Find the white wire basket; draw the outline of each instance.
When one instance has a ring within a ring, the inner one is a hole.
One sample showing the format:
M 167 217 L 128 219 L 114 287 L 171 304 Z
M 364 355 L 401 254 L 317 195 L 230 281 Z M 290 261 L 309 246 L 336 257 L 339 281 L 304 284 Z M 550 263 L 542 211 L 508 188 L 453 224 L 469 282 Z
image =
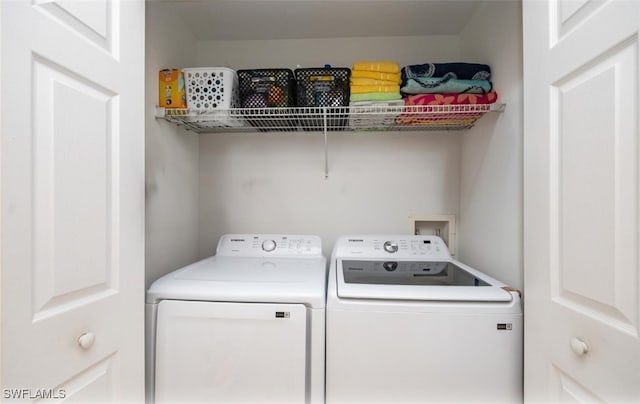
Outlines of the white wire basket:
M 231 117 L 228 110 L 239 107 L 238 80 L 236 72 L 232 69 L 221 67 L 204 67 L 200 68 L 184 68 L 183 72 L 185 80 L 185 90 L 187 102 L 187 108 L 191 114 L 196 115 L 200 128 L 228 128 L 244 127 L 248 124 L 242 119 L 237 117 Z M 189 115 L 186 120 L 192 119 Z

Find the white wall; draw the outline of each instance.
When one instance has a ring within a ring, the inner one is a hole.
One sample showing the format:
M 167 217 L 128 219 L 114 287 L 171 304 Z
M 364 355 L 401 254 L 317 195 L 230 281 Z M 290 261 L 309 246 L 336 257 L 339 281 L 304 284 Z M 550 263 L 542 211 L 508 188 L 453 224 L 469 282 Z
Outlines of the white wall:
M 337 67 L 351 67 L 355 60 L 395 60 L 401 65 L 421 63 L 430 58 L 458 59 L 460 52 L 458 35 L 440 35 L 442 36 L 382 37 L 324 39 L 257 40 L 248 41 L 207 41 L 198 43 L 197 66 L 223 66 L 235 69 L 266 68 L 271 67 L 294 68 L 298 65 L 305 67 L 316 67 L 328 64 Z
M 194 63 L 196 55 L 196 39 L 189 34 L 189 28 L 183 26 L 162 8 L 162 4 L 147 1 L 146 42 L 146 197 L 146 285 L 166 273 L 196 260 L 198 248 L 198 148 L 199 140 L 197 135 L 180 129 L 162 120 L 153 119 L 154 109 L 158 102 L 158 71 L 164 68 L 179 68 L 187 64 Z
M 522 68 L 520 2 L 510 0 L 483 4 L 460 36 L 362 38 L 196 42 L 183 30 L 166 30 L 172 23 L 151 2 L 149 6 L 147 74 L 149 91 L 148 108 L 156 104 L 156 70 L 165 67 L 224 66 L 235 68 L 318 66 L 326 64 L 349 67 L 357 59 L 393 59 L 402 65 L 432 61 L 473 61 L 489 63 L 493 69 L 494 84 L 507 108 L 504 113 L 485 115 L 470 132 L 330 134 L 329 179 L 324 179 L 324 147 L 321 133 L 267 134 L 207 134 L 198 136 L 178 129 L 168 123 L 147 118 L 147 281 L 198 258 L 212 254 L 219 236 L 228 232 L 272 232 L 317 234 L 322 237 L 327 255 L 338 235 L 349 233 L 408 233 L 408 215 L 457 214 L 458 257 L 511 285 L 522 288 Z M 490 247 L 482 242 L 492 239 Z
M 460 194 L 460 212 L 458 228 L 459 259 L 515 287 L 523 288 L 523 241 L 522 237 L 523 171 L 522 141 L 523 135 L 522 90 L 522 29 L 521 4 L 518 0 L 485 2 L 479 6 L 477 12 L 461 34 L 461 52 L 465 60 L 491 64 L 494 87 L 499 95 L 499 101 L 507 103 L 506 111 L 498 114 L 488 114 L 479 121 L 475 128 L 462 134 Z
M 409 233 L 408 215 L 457 214 L 459 195 L 460 134 L 454 132 L 390 133 L 331 133 L 329 143 L 329 179 L 324 179 L 324 150 L 322 132 L 291 134 L 211 134 L 200 137 L 200 257 L 212 255 L 219 235 L 229 232 L 249 232 L 302 233 L 319 235 L 323 241 L 325 254 L 329 255 L 337 235 L 353 233 Z M 225 66 L 233 68 L 316 66 L 326 64 L 350 67 L 354 61 L 365 59 L 389 59 L 398 61 L 401 65 L 433 59 L 457 60 L 459 56 L 458 38 L 454 36 L 432 37 L 354 38 L 306 40 L 252 41 L 223 41 L 203 42 L 198 45 L 197 66 Z
M 201 139 L 201 203 L 200 252 L 202 256 L 212 255 L 218 237 L 225 232 L 263 232 L 317 234 L 323 239 L 325 254 L 329 254 L 334 241 L 339 235 L 357 233 L 407 233 L 409 228 L 407 216 L 429 213 L 455 213 L 458 201 L 459 155 L 458 135 L 429 133 L 419 134 L 330 134 L 329 179 L 324 178 L 324 153 L 321 133 L 291 135 L 217 135 Z

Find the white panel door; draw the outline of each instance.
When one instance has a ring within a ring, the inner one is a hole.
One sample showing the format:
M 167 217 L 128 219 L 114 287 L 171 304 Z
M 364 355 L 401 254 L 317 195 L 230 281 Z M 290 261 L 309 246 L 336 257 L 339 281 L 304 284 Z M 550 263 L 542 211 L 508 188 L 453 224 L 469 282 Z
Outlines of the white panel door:
M 76 401 L 142 401 L 144 392 L 144 124 L 144 1 L 128 0 L 26 0 L 1 3 L 1 167 L 2 385 L 4 398 L 64 397 Z
M 640 176 L 639 107 L 640 86 L 639 53 L 640 1 L 557 0 L 553 1 L 524 1 L 525 151 L 525 205 L 524 230 L 525 252 L 525 396 L 529 401 L 636 402 L 640 401 L 640 273 L 639 266 Z
M 202 403 L 206 402 L 229 403 L 269 403 L 278 404 L 307 402 L 307 385 L 309 378 L 307 355 L 307 311 L 303 304 L 230 303 L 220 302 L 171 301 L 166 300 L 158 304 L 155 363 L 155 399 L 157 403 Z

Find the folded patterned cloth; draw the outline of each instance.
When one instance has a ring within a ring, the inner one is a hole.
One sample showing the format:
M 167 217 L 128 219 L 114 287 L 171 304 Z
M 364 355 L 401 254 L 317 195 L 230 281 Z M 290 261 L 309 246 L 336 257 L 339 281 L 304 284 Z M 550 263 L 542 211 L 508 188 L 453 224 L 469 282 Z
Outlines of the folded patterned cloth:
M 388 86 L 368 85 L 352 85 L 350 88 L 352 94 L 375 93 L 400 93 L 400 86 L 396 84 Z
M 400 85 L 401 81 L 401 77 L 399 73 L 393 73 L 377 72 L 367 71 L 351 70 L 351 78 L 368 78 L 380 80 L 391 81 Z
M 359 62 L 354 62 L 352 70 L 369 71 L 378 72 L 397 73 L 401 72 L 398 63 L 391 61 L 357 61 Z
M 425 78 L 421 77 L 408 79 L 401 89 L 401 92 L 405 94 L 431 94 L 438 93 L 442 94 L 447 93 L 464 93 L 485 94 L 492 91 L 492 83 L 487 80 L 461 80 L 447 77 L 443 78 Z
M 491 76 L 491 71 L 489 66 L 485 64 L 465 63 L 425 63 L 427 64 L 412 65 L 406 66 L 401 69 L 403 81 L 410 78 L 427 77 L 449 77 L 464 80 L 490 80 Z
M 420 94 L 407 96 L 404 100 L 406 106 L 415 105 L 448 105 L 471 104 L 491 104 L 496 102 L 498 98 L 498 94 L 495 92 L 490 92 L 486 94 L 471 94 L 467 93 L 461 94 Z
M 399 100 L 403 98 L 399 92 L 391 93 L 374 92 L 372 93 L 367 93 L 357 94 L 351 93 L 350 98 L 350 102 L 369 101 L 384 101 Z
M 439 127 L 443 128 L 471 126 L 476 120 L 482 116 L 484 112 L 465 105 L 487 105 L 496 102 L 498 97 L 497 93 L 492 92 L 485 94 L 426 94 L 412 95 L 404 98 L 405 108 L 403 113 L 395 118 L 396 124 L 405 125 L 427 127 Z M 441 110 L 442 106 L 447 106 L 448 113 L 443 114 Z
M 399 83 L 392 81 L 382 80 L 370 78 L 351 78 L 350 80 L 350 84 L 353 85 L 376 85 L 381 86 L 398 85 Z

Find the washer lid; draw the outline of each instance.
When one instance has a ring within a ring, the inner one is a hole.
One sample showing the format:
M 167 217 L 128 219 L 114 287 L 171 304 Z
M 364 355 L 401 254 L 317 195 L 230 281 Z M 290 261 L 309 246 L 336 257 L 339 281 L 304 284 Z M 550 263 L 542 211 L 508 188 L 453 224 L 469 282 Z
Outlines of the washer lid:
M 147 294 L 147 303 L 155 303 L 164 299 L 236 302 L 289 303 L 300 303 L 315 307 L 325 307 L 326 283 L 326 261 L 323 257 L 303 258 L 283 258 L 273 259 L 254 257 L 246 258 L 213 256 L 172 272 L 157 280 L 151 286 Z
M 503 302 L 512 300 L 511 294 L 502 289 L 503 284 L 463 264 L 453 260 L 443 261 L 390 261 L 368 260 L 337 260 L 337 295 L 342 298 L 435 301 L 486 301 Z

